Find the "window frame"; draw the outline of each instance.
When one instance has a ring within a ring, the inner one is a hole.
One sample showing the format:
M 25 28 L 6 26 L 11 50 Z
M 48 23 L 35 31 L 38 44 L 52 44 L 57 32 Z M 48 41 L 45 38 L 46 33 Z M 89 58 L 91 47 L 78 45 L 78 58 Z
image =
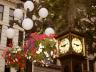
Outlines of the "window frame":
M 0 20 L 3 20 L 4 8 L 4 5 L 0 4 L 0 8 L 1 6 L 3 9 L 1 13 L 0 11 L 0 13 L 2 16 Z
M 0 29 L 1 29 L 0 36 L 0 41 L 1 41 L 2 29 L 2 25 L 0 25 L 1 26 Z
M 19 46 L 22 46 L 23 45 L 23 41 L 24 37 L 23 39 L 24 33 L 23 31 L 19 31 L 18 43 Z
M 14 20 L 14 15 L 12 16 L 11 14 L 10 16 L 10 11 L 13 10 L 13 13 L 15 9 L 11 8 L 9 10 L 9 22 L 11 17 L 13 21 Z

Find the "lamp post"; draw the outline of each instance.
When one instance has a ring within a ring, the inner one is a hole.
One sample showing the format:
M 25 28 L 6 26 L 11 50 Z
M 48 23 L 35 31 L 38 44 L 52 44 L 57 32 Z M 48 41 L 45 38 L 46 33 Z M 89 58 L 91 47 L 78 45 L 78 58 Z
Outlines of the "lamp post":
M 38 18 L 36 15 L 34 15 L 33 11 L 34 13 L 34 7 L 35 9 L 34 3 L 35 3 L 37 2 L 32 3 L 34 2 L 28 0 L 28 2 L 27 0 L 24 4 L 19 4 L 17 5 L 17 9 L 15 9 L 14 14 L 14 21 L 10 21 L 10 27 L 12 28 L 8 28 L 6 32 L 7 37 L 9 38 L 13 38 L 15 36 L 15 32 L 13 27 L 14 25 L 18 25 L 19 26 L 25 30 L 30 30 L 37 25 L 34 25 L 38 22 L 36 21 L 39 21 L 39 23 L 45 22 L 42 20 L 46 20 L 44 19 L 48 16 L 48 12 L 47 8 L 43 7 L 41 8 L 37 8 L 38 10 L 38 16 L 39 14 Z M 55 33 L 52 27 L 48 27 L 47 29 L 46 27 L 45 34 L 47 34 L 47 35 Z M 24 15 L 24 18 L 22 22 L 22 25 L 20 25 L 19 20 L 21 20 L 23 17 Z M 20 5 L 21 7 L 23 5 L 24 9 L 25 10 L 20 9 Z
M 88 72 L 91 71 L 90 68 L 90 61 L 93 61 L 94 59 L 95 58 L 93 54 L 89 54 L 87 57 L 87 70 Z M 93 62 L 91 63 L 93 66 Z
M 11 27 L 7 29 L 6 32 L 7 37 L 11 39 L 14 38 L 15 34 L 15 31 L 13 27 L 15 26 L 13 25 L 18 25 L 20 27 L 24 29 L 24 31 L 28 31 L 31 30 L 35 25 L 37 20 L 38 21 L 40 22 L 38 23 L 45 22 L 43 21 L 48 15 L 48 10 L 47 9 L 43 7 L 44 8 L 39 8 L 38 14 L 39 16 L 38 17 L 35 15 L 34 15 L 33 11 L 35 7 L 33 2 L 28 0 L 29 1 L 27 1 L 23 4 L 24 6 L 23 5 L 24 9 L 25 10 L 20 9 L 20 8 L 19 4 L 20 5 L 19 3 L 17 9 L 15 9 L 14 14 L 14 19 L 12 22 L 11 20 L 9 24 L 10 26 L 8 27 Z M 46 28 L 44 33 L 47 35 L 54 34 L 55 32 L 53 28 L 51 27 L 47 27 L 49 28 Z M 28 63 L 32 65 L 30 66 L 29 64 L 30 67 L 26 69 L 28 72 L 32 72 L 33 70 L 32 66 L 34 66 L 32 64 L 34 63 L 29 63 L 29 60 L 28 62 L 26 61 Z M 20 25 L 19 20 L 21 20 L 23 17 L 24 14 L 24 18 L 22 22 L 22 25 Z M 43 28 L 43 27 L 44 26 L 40 27 Z M 29 65 L 27 64 L 26 64 L 27 66 Z

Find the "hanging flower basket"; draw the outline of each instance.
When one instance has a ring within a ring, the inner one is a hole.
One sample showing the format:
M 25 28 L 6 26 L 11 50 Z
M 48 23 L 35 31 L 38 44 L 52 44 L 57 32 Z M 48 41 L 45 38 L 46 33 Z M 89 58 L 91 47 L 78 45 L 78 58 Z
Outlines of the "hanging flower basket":
M 26 69 L 26 61 L 29 60 L 31 62 L 38 62 L 44 65 L 45 64 L 46 66 L 46 64 L 48 65 L 49 61 L 48 63 L 45 61 L 47 60 L 52 61 L 54 54 L 56 54 L 56 41 L 54 37 L 56 35 L 52 35 L 48 36 L 44 34 L 39 34 L 36 32 L 34 33 L 32 33 L 27 41 L 25 42 L 24 46 L 20 47 L 19 46 L 14 48 L 15 47 L 10 48 L 6 48 L 6 49 L 3 54 L 4 59 L 5 57 L 6 63 L 10 66 L 15 67 L 17 69 L 21 68 L 19 69 L 23 70 Z

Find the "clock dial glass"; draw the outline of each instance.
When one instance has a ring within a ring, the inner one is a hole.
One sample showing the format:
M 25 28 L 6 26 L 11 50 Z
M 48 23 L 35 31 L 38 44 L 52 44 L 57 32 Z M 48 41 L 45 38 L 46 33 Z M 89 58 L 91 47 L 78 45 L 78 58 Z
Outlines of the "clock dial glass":
M 69 39 L 67 38 L 63 38 L 65 39 L 61 40 L 59 47 L 60 51 L 60 53 L 64 54 L 64 53 L 68 52 L 70 45 Z
M 81 43 L 80 39 L 76 38 L 73 38 L 72 41 L 72 47 L 74 51 L 78 53 L 82 52 L 82 41 Z

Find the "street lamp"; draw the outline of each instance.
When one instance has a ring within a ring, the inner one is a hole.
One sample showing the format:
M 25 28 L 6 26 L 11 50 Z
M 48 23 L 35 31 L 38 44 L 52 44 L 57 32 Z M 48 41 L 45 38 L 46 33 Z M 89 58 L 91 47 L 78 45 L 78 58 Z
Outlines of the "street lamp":
M 35 7 L 33 2 L 28 0 L 29 1 L 26 1 L 23 5 L 24 9 L 24 10 L 19 8 L 21 7 L 19 5 L 23 6 L 22 5 L 22 4 L 18 4 L 18 6 L 17 4 L 18 8 L 14 10 L 14 20 L 10 21 L 9 24 L 10 26 L 8 27 L 11 27 L 6 30 L 6 36 L 11 39 L 15 36 L 15 31 L 14 26 L 17 25 L 24 29 L 26 31 L 27 30 L 28 31 L 32 29 L 32 28 L 36 26 L 35 25 L 37 22 L 35 21 L 39 21 L 40 24 L 41 22 L 42 26 L 40 29 L 43 28 L 44 23 L 43 25 L 44 20 L 47 20 L 45 19 L 48 15 L 48 11 L 45 7 L 41 8 L 41 6 L 38 11 L 38 15 L 37 17 L 34 13 L 33 14 L 34 10 Z M 26 69 L 28 72 L 32 72 L 33 71 L 33 67 L 32 64 L 33 66 L 33 62 L 31 63 L 28 59 L 26 62 L 26 66 L 31 66 L 26 68 Z M 54 34 L 55 32 L 53 28 L 51 27 L 47 27 L 49 28 L 46 28 L 44 33 L 47 35 Z M 19 20 L 20 20 L 23 19 L 22 24 L 23 25 L 20 25 Z M 24 20 L 23 18 L 24 16 Z M 32 67 L 32 71 L 31 70 Z
M 17 9 L 15 9 L 14 14 L 14 21 L 10 22 L 13 24 L 10 24 L 11 28 L 8 28 L 6 31 L 7 37 L 9 38 L 13 38 L 15 35 L 15 31 L 13 27 L 15 23 L 16 26 L 16 24 L 25 30 L 31 30 L 35 24 L 36 21 L 43 22 L 43 21 L 48 15 L 48 10 L 47 9 L 43 7 L 44 8 L 39 8 L 38 15 L 40 16 L 38 17 L 32 13 L 35 7 L 33 2 L 28 0 L 29 1 L 27 1 L 23 4 L 24 6 L 23 5 L 24 9 L 25 10 L 20 9 L 20 7 L 19 5 Z M 52 27 L 48 27 L 47 29 L 46 27 L 45 34 L 49 35 L 55 33 L 54 29 Z M 24 18 L 22 22 L 22 25 L 20 25 L 19 20 L 21 20 L 23 17 L 24 15 Z

